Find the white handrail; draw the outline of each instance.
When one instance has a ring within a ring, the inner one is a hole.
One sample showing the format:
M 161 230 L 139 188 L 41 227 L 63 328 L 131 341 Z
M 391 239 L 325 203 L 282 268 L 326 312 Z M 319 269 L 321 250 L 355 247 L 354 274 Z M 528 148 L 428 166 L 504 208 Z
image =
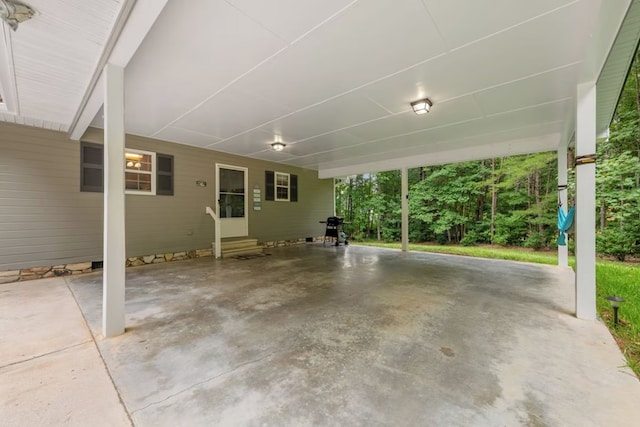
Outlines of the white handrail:
M 204 212 L 209 215 L 213 218 L 214 222 L 214 228 L 215 234 L 214 238 L 215 254 L 215 258 L 217 259 L 221 257 L 221 248 L 220 225 L 220 220 L 216 214 L 211 207 L 207 206 Z

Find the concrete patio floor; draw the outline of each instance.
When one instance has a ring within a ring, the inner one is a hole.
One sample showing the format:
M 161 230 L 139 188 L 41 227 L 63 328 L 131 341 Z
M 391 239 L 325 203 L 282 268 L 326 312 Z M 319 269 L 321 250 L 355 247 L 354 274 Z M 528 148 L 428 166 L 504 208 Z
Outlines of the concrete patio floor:
M 640 416 L 640 382 L 632 373 L 603 323 L 573 318 L 573 287 L 567 283 L 567 272 L 548 266 L 351 246 L 307 245 L 268 250 L 271 255 L 247 260 L 199 259 L 127 269 L 127 333 L 115 338 L 101 339 L 101 273 L 53 280 L 66 281 L 84 313 L 117 390 L 133 423 L 138 426 L 211 425 L 290 425 L 569 426 L 636 425 Z M 27 395 L 33 390 L 8 386 L 22 375 L 4 361 L 0 368 L 0 391 Z M 31 304 L 30 290 L 34 283 L 1 286 L 3 298 L 19 289 L 22 295 L 10 305 L 20 307 Z M 91 395 L 97 410 L 119 406 L 98 388 Z M 75 323 L 60 335 L 78 334 L 77 341 L 92 346 L 84 325 Z M 30 324 L 32 319 L 8 317 L 19 328 L 45 328 L 47 324 Z M 73 301 L 70 293 L 52 294 L 50 300 Z M 120 421 L 93 425 L 127 425 L 126 416 Z M 87 401 L 80 401 L 75 411 L 87 410 Z M 1 411 L 19 411 L 10 402 Z M 17 309 L 3 303 L 2 310 Z M 20 342 L 19 333 L 8 338 Z M 50 313 L 56 319 L 66 313 Z

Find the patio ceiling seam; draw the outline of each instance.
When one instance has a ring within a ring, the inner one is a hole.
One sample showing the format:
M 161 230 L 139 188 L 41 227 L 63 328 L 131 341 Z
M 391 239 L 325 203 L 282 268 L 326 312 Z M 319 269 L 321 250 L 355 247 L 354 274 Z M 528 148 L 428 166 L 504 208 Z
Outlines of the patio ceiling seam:
M 512 25 L 495 32 L 473 40 L 473 41 L 463 44 L 462 45 L 452 49 L 451 52 L 454 52 L 465 48 L 488 39 L 495 36 L 506 32 L 528 23 L 532 22 L 543 17 L 554 13 L 565 8 L 572 6 L 580 2 L 580 0 L 575 0 L 571 2 L 550 10 L 538 15 Z
M 453 145 L 459 142 L 472 140 L 480 136 L 499 135 L 501 134 L 539 126 L 540 124 L 517 127 L 496 132 L 489 132 L 479 133 L 472 136 L 443 141 L 439 141 L 429 144 L 430 146 L 434 148 L 445 145 Z M 397 154 L 417 148 L 415 146 L 398 149 L 394 148 L 390 150 L 378 152 L 377 154 L 393 153 Z M 547 122 L 542 124 L 551 125 L 564 122 L 557 120 L 555 121 Z M 319 168 L 327 167 L 329 163 L 319 164 Z M 433 151 L 427 152 L 424 154 L 430 154 L 440 152 L 434 149 Z M 521 138 L 513 141 L 519 141 L 525 139 L 532 139 L 530 138 Z M 335 150 L 330 150 L 322 153 L 341 150 L 340 148 Z M 299 156 L 300 159 L 307 156 Z M 349 148 L 348 146 L 343 149 Z
M 252 128 L 241 132 L 224 139 L 219 142 L 225 142 L 236 137 L 246 134 L 259 129 L 264 126 L 268 125 L 296 114 L 323 104 L 349 94 L 373 84 L 377 83 L 388 78 L 409 70 L 413 68 L 424 64 L 428 62 L 433 61 L 446 55 L 445 53 L 441 53 L 412 65 L 387 75 L 378 78 L 356 87 L 344 92 L 335 95 L 318 102 L 306 106 L 271 120 L 267 121 Z M 309 138 L 293 141 L 287 141 L 290 143 L 300 142 Z M 411 109 L 407 109 L 395 114 L 401 114 Z M 378 118 L 364 123 L 367 123 L 382 118 Z M 213 144 L 206 147 L 212 147 L 216 144 Z M 331 131 L 326 133 L 328 134 L 336 131 Z M 352 126 L 357 126 L 357 124 Z
M 580 65 L 583 61 L 575 61 L 568 64 L 532 74 L 478 90 L 462 94 L 439 101 L 440 104 L 470 96 L 492 89 L 518 82 L 573 66 Z M 300 111 L 308 109 L 337 98 L 364 87 L 364 85 L 323 101 L 303 108 L 299 110 L 269 121 L 248 130 L 205 146 L 211 148 L 219 144 L 236 137 L 259 129 L 266 125 L 273 123 L 293 115 Z M 286 141 L 291 145 L 334 133 L 341 132 L 359 126 L 382 120 L 411 111 L 409 107 L 408 109 L 395 113 L 350 125 L 323 133 L 300 139 L 293 141 Z M 516 109 L 494 114 L 487 115 L 487 117 L 521 110 Z M 457 125 L 466 121 L 447 124 L 442 126 Z M 423 64 L 419 63 L 397 73 L 402 72 L 414 67 Z M 375 140 L 363 141 L 363 143 L 380 141 L 380 138 Z M 440 127 L 434 127 L 415 132 L 426 131 Z M 550 103 L 563 101 L 569 98 L 548 102 Z M 408 135 L 408 133 L 395 135 L 395 137 Z M 263 152 L 266 150 L 261 150 L 252 154 Z M 445 54 L 443 54 L 431 59 L 435 59 Z M 377 82 L 377 81 L 367 83 L 367 85 Z M 375 101 L 371 101 L 378 105 Z M 483 104 L 475 102 L 479 105 Z M 319 151 L 317 154 L 323 153 Z M 537 105 L 529 107 L 536 107 Z
M 260 67 L 305 38 L 309 34 L 321 27 L 325 24 L 330 21 L 357 2 L 358 0 L 353 1 L 318 24 L 308 31 L 289 43 L 277 34 L 275 36 L 284 42 L 285 46 L 275 52 L 232 80 L 197 104 L 152 134 L 154 137 L 168 128 L 178 121 L 185 117 L 189 114 L 197 110 L 207 102 L 215 97 Z M 255 23 L 272 34 L 275 34 L 252 17 L 225 0 L 225 2 L 241 13 Z M 214 144 L 205 146 L 208 148 Z

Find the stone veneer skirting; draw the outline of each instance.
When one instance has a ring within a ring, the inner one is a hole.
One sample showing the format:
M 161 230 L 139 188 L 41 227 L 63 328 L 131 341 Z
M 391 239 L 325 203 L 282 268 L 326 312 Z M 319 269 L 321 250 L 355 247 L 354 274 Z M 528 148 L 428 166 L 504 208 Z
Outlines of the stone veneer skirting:
M 92 262 L 85 262 L 27 268 L 18 270 L 0 271 L 0 284 L 7 283 L 45 278 L 80 274 L 92 272 Z M 212 248 L 187 251 L 132 257 L 127 258 L 126 263 L 126 267 L 154 264 L 175 261 L 204 257 L 209 257 L 213 255 Z M 299 239 L 271 241 L 259 244 L 265 249 L 286 246 L 292 246 L 306 243 L 305 238 Z M 323 236 L 313 238 L 314 242 L 323 242 Z

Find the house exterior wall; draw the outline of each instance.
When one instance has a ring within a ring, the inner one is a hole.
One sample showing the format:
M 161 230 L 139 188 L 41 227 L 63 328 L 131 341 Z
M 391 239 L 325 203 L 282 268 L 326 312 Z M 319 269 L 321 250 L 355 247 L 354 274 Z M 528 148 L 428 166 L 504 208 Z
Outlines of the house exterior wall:
M 314 171 L 163 141 L 127 135 L 125 147 L 174 155 L 174 196 L 126 195 L 126 257 L 210 248 L 214 233 L 213 219 L 205 213 L 205 206 L 215 206 L 215 163 L 248 167 L 248 191 L 256 185 L 262 189 L 262 210 L 254 211 L 249 203 L 249 236 L 261 242 L 294 239 L 322 235 L 325 229 L 318 222 L 333 213 L 333 180 L 319 180 Z M 80 192 L 80 145 L 67 139 L 66 134 L 5 123 L 0 123 L 0 271 L 44 265 L 54 265 L 102 259 L 103 193 Z M 298 175 L 298 202 L 264 201 L 264 170 L 279 171 Z M 101 129 L 89 129 L 81 140 L 102 144 L 103 136 Z M 196 186 L 197 180 L 207 181 L 207 187 Z
M 0 271 L 44 265 L 50 265 L 102 259 L 102 193 L 80 193 L 79 174 L 80 151 L 78 143 L 69 142 L 63 133 L 4 123 L 0 123 Z

